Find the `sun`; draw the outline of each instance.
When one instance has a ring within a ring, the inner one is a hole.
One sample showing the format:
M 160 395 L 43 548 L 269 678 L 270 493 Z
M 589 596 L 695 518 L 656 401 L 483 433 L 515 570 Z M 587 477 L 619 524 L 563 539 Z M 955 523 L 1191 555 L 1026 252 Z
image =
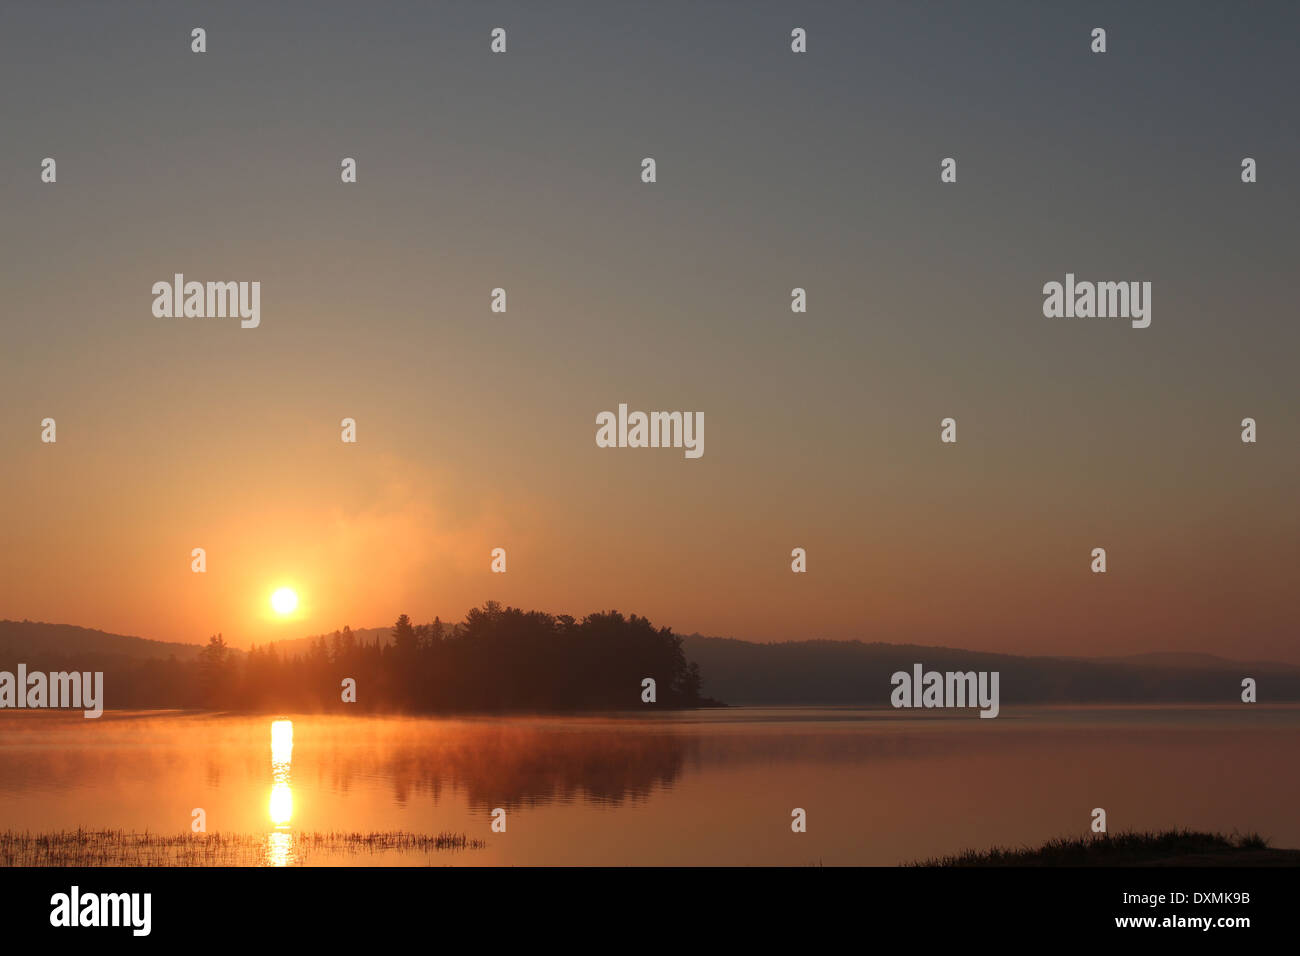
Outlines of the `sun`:
M 283 587 L 278 589 L 271 595 L 270 602 L 272 607 L 278 614 L 285 615 L 292 613 L 298 606 L 298 597 L 294 589 Z

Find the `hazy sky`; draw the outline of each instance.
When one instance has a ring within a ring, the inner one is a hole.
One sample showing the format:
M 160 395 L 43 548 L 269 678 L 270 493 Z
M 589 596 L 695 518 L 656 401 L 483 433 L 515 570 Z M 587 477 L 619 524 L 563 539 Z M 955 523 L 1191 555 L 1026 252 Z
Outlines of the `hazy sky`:
M 220 630 L 236 644 L 464 611 L 485 599 L 575 614 L 616 607 L 677 629 L 758 639 L 853 637 L 1044 654 L 1111 654 L 1170 649 L 1299 660 L 1300 470 L 1296 212 L 1300 207 L 1298 9 L 1292 4 L 517 3 L 105 4 L 13 2 L 0 9 L 0 322 L 0 614 L 189 642 Z M 596 447 L 594 416 L 623 402 L 634 409 L 703 411 L 706 454 Z M 261 327 L 241 330 L 237 319 L 154 318 L 151 286 L 179 271 L 189 279 L 261 281 Z M 1070 272 L 1082 279 L 1152 282 L 1152 323 L 1043 317 L 1042 285 Z M 273 621 L 267 598 L 281 584 L 299 590 L 301 611 Z M 508 30 L 508 54 L 488 52 L 494 26 Z M 940 444 L 939 420 L 957 419 L 958 443 Z M 1108 29 L 1108 53 L 1089 52 L 1092 27 Z M 507 548 L 508 573 L 489 572 L 491 548 Z M 1108 573 L 1089 573 L 1092 548 L 1107 548 Z M 958 183 L 940 184 L 939 161 L 957 159 Z M 358 183 L 340 183 L 342 157 L 357 158 Z M 808 549 L 808 574 L 790 573 L 794 546 Z M 789 52 L 793 27 L 808 29 L 808 53 Z M 488 311 L 493 287 L 508 290 L 508 313 Z M 1259 182 L 1240 182 L 1242 157 L 1258 160 Z M 790 313 L 794 286 L 808 289 L 808 313 Z M 341 418 L 357 419 L 358 443 L 340 442 Z M 207 29 L 208 53 L 190 52 L 192 27 Z M 207 549 L 208 573 L 191 573 L 191 548 Z M 1258 420 L 1258 444 L 1240 442 L 1245 416 Z M 58 183 L 39 181 L 45 156 L 57 159 Z M 645 156 L 657 159 L 658 183 L 639 181 Z M 57 419 L 58 443 L 40 442 L 44 417 Z

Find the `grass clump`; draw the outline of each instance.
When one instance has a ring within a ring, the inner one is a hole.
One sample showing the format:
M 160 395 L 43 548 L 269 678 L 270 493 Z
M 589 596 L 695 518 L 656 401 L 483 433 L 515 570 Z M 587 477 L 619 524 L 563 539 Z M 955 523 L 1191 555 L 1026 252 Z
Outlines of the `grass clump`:
M 106 829 L 94 830 L 82 829 L 34 833 L 11 830 L 0 831 L 0 866 L 16 867 L 117 866 L 164 867 L 210 867 L 303 865 L 312 855 L 413 854 L 480 849 L 487 845 L 485 841 L 454 833 L 420 834 L 401 831 L 375 832 L 277 832 L 257 834 L 183 833 L 175 835 Z
M 1269 840 L 1257 833 L 1231 836 L 1185 829 L 1162 831 L 1138 831 L 1051 839 L 1041 846 L 1016 848 L 996 847 L 984 851 L 967 850 L 960 853 L 916 862 L 910 865 L 928 867 L 1009 866 L 1119 866 L 1184 861 L 1190 857 L 1210 857 L 1220 862 L 1229 862 L 1232 856 L 1248 851 L 1268 850 Z

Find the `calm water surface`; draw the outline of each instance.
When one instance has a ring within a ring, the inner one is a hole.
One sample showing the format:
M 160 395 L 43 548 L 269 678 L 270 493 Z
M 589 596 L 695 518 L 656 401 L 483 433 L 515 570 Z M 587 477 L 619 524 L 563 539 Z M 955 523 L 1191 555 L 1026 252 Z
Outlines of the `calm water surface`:
M 974 847 L 1029 844 L 1085 831 L 1093 807 L 1105 807 L 1111 830 L 1181 827 L 1234 832 L 1260 831 L 1282 847 L 1300 847 L 1300 706 L 1241 705 L 1214 707 L 1004 709 L 998 720 L 980 720 L 971 713 L 922 717 L 872 709 L 739 708 L 658 716 L 425 718 L 298 716 L 268 717 L 109 713 L 95 721 L 64 714 L 6 712 L 0 720 L 0 828 L 37 831 L 82 827 L 188 834 L 194 807 L 206 810 L 207 830 L 270 835 L 281 850 L 303 831 L 454 831 L 487 841 L 483 850 L 311 855 L 308 864 L 894 864 Z M 807 810 L 808 833 L 791 833 L 791 809 Z M 491 832 L 491 811 L 506 808 L 507 832 Z

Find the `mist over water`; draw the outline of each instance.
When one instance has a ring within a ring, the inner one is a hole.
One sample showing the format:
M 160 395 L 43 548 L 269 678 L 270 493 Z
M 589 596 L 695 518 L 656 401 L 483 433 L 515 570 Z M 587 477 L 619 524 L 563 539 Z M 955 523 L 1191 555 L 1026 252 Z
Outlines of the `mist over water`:
M 1093 807 L 1106 808 L 1110 831 L 1185 827 L 1229 833 L 1259 831 L 1279 847 L 1299 847 L 1300 706 L 1005 708 L 999 720 L 861 708 L 736 708 L 655 716 L 408 718 L 271 715 L 255 717 L 107 712 L 90 734 L 79 714 L 7 714 L 0 750 L 0 819 L 11 830 L 107 829 L 189 835 L 193 808 L 204 808 L 207 832 L 257 837 L 265 848 L 251 862 L 379 865 L 546 864 L 891 865 L 988 845 L 1036 845 L 1052 837 L 1085 833 Z M 462 833 L 485 847 L 444 849 L 404 844 L 363 852 L 322 844 L 295 858 L 298 835 L 336 832 Z M 790 833 L 790 813 L 796 806 L 808 810 L 808 833 Z M 491 812 L 506 809 L 507 832 L 492 832 Z

